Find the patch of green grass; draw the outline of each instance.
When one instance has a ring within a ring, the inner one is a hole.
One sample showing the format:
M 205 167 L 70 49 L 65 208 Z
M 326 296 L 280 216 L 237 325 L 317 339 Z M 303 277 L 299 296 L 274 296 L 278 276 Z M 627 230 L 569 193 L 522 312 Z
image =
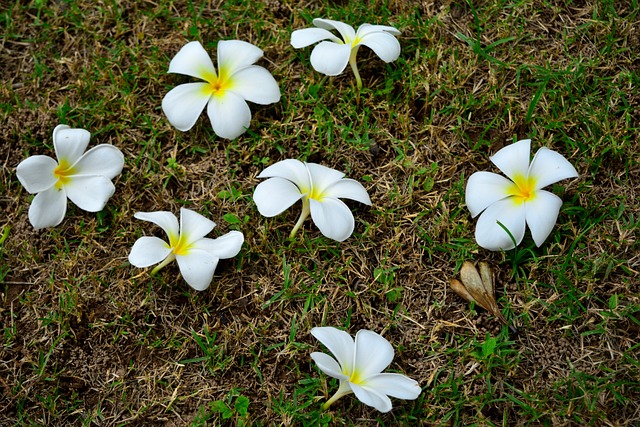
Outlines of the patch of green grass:
M 249 399 L 233 390 L 228 395 L 226 400 L 217 400 L 208 404 L 208 410 L 200 407 L 201 413 L 192 421 L 191 426 L 206 426 L 212 420 L 214 423 L 229 422 L 232 418 L 237 426 L 243 426 L 250 425 L 248 421 L 250 417 L 248 412 L 250 404 Z

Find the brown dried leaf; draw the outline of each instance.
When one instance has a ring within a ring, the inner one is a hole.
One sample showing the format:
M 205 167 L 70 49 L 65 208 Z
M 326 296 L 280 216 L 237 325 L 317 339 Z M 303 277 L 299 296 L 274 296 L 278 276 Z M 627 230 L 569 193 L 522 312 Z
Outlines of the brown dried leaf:
M 488 311 L 493 312 L 493 308 L 495 305 L 495 300 L 492 295 L 488 295 L 478 272 L 473 263 L 465 261 L 462 266 L 460 273 L 462 282 L 468 293 L 472 296 L 476 303 Z
M 460 272 L 462 283 L 456 279 L 450 279 L 450 285 L 453 291 L 465 299 L 470 302 L 472 301 L 493 314 L 503 323 L 509 327 L 511 331 L 516 332 L 516 328 L 510 325 L 499 309 L 495 299 L 495 285 L 493 273 L 488 263 L 484 262 L 479 262 L 480 274 L 472 262 L 466 261 L 463 264 Z
M 461 297 L 468 301 L 469 302 L 473 302 L 477 304 L 477 302 L 469 293 L 461 282 L 456 279 L 450 279 L 450 286 L 453 291 Z
M 495 298 L 495 292 L 494 279 L 492 271 L 488 263 L 486 262 L 479 262 L 478 264 L 482 281 L 487 293 Z

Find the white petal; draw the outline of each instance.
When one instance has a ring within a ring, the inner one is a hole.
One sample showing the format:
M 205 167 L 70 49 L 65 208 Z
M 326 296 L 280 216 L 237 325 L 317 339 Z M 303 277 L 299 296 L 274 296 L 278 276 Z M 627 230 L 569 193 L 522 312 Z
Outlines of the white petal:
M 311 63 L 314 69 L 319 72 L 329 76 L 335 76 L 341 74 L 347 66 L 351 52 L 351 45 L 347 44 L 339 44 L 327 41 L 323 41 L 315 47 L 312 52 L 310 58 Z
M 537 152 L 530 166 L 529 173 L 529 177 L 535 177 L 536 183 L 535 188 L 540 189 L 564 179 L 578 177 L 577 171 L 565 157 L 558 153 L 542 146 Z
M 356 33 L 356 37 L 364 37 L 372 33 L 379 32 L 383 32 L 388 33 L 394 36 L 399 36 L 401 33 L 401 31 L 392 26 L 378 25 L 372 25 L 367 23 L 363 23 L 358 29 Z
M 238 231 L 231 231 L 215 239 L 203 238 L 193 243 L 192 248 L 205 251 L 220 259 L 227 259 L 235 257 L 239 252 L 244 241 L 244 237 L 242 233 Z
M 371 200 L 365 188 L 357 181 L 350 179 L 341 179 L 328 187 L 323 193 L 324 194 L 330 197 L 339 198 L 347 198 L 353 200 L 355 200 L 367 205 L 371 205 Z
M 235 74 L 236 72 L 253 64 L 263 56 L 263 51 L 257 47 L 250 43 L 238 40 L 223 40 L 218 43 L 218 60 L 219 72 L 221 76 L 225 74 L 228 76 Z
M 341 200 L 328 197 L 326 197 L 320 202 L 314 199 L 309 199 L 311 215 L 313 221 L 324 236 L 340 242 L 345 240 L 352 234 L 355 225 L 353 215 L 348 207 Z
M 172 242 L 178 240 L 179 236 L 179 227 L 178 220 L 173 213 L 166 211 L 157 211 L 155 212 L 138 212 L 134 214 L 134 217 L 141 220 L 151 222 L 157 225 L 163 229 Z
M 40 192 L 50 188 L 58 181 L 53 172 L 58 165 L 55 160 L 47 156 L 41 155 L 36 155 L 23 160 L 17 167 L 16 174 L 20 182 L 28 192 L 32 194 Z
M 351 388 L 358 399 L 363 403 L 369 406 L 373 407 L 379 411 L 384 413 L 389 412 L 392 408 L 392 404 L 389 398 L 385 395 L 380 393 L 376 390 L 368 388 L 360 387 L 362 386 L 352 383 L 350 383 Z
M 327 375 L 331 377 L 347 381 L 348 377 L 342 373 L 340 365 L 337 363 L 335 359 L 328 355 L 320 352 L 311 352 L 311 357 L 315 362 L 321 371 Z
M 158 263 L 162 261 L 170 254 L 171 250 L 168 244 L 159 238 L 151 236 L 143 236 L 135 242 L 128 257 L 129 262 L 134 266 L 140 268 L 144 268 Z
M 237 94 L 227 90 L 222 96 L 217 95 L 212 97 L 209 103 L 207 112 L 212 124 L 214 132 L 220 137 L 228 139 L 235 139 L 246 131 L 250 124 L 251 116 L 251 112 L 245 100 Z
M 183 46 L 170 62 L 168 73 L 175 73 L 187 75 L 208 81 L 212 81 L 216 76 L 216 71 L 209 55 L 203 47 L 198 41 L 192 41 Z
M 233 77 L 233 86 L 230 90 L 248 101 L 263 105 L 274 103 L 280 101 L 280 90 L 277 83 L 269 71 L 259 66 L 250 66 L 238 72 Z
M 202 291 L 208 288 L 211 282 L 218 263 L 218 258 L 204 251 L 191 248 L 188 255 L 176 255 L 176 259 L 178 263 L 181 273 L 185 281 L 193 288 L 199 291 Z
M 54 187 L 52 187 L 47 190 L 39 193 L 35 196 L 30 206 L 28 214 L 29 220 L 33 227 L 37 229 L 56 226 L 62 222 L 66 213 L 67 205 L 67 197 L 64 190 L 59 190 Z
M 511 239 L 504 229 L 497 222 L 499 221 L 507 228 L 516 240 L 516 245 L 522 241 L 525 231 L 525 210 L 524 203 L 515 204 L 514 198 L 510 197 L 496 202 L 488 207 L 479 218 L 476 226 L 475 237 L 478 245 L 486 249 L 495 251 L 513 249 L 514 245 Z
M 121 151 L 117 148 L 108 144 L 101 144 L 91 149 L 84 154 L 73 167 L 75 171 L 74 176 L 89 175 L 101 175 L 106 177 L 112 179 L 122 172 L 124 164 L 124 157 Z
M 503 176 L 493 173 L 483 171 L 474 173 L 469 178 L 465 192 L 465 202 L 471 214 L 474 218 L 478 215 L 490 205 L 509 196 L 508 189 L 515 184 Z
M 315 327 L 310 330 L 312 335 L 322 343 L 335 357 L 341 368 L 341 372 L 352 373 L 354 350 L 355 346 L 353 338 L 346 332 L 333 327 Z
M 213 89 L 208 83 L 188 83 L 177 86 L 166 94 L 162 101 L 162 109 L 170 123 L 180 131 L 187 131 L 191 129 L 204 109 L 211 96 Z
M 345 174 L 334 169 L 321 165 L 313 163 L 305 163 L 309 173 L 311 181 L 311 185 L 316 193 L 323 193 L 326 189 L 342 179 L 345 175 Z
M 215 223 L 202 215 L 192 210 L 184 208 L 180 208 L 180 234 L 188 245 L 202 238 L 212 231 L 216 225 Z
M 302 198 L 302 194 L 297 186 L 288 180 L 277 177 L 273 177 L 257 185 L 253 195 L 253 198 L 260 214 L 266 217 L 272 217 L 277 215 L 287 209 Z
M 490 157 L 490 160 L 506 175 L 513 180 L 515 176 L 520 175 L 526 177 L 528 172 L 530 159 L 530 139 L 525 139 L 506 146 Z
M 329 31 L 325 29 L 319 28 L 308 28 L 293 31 L 291 35 L 291 45 L 295 48 L 302 48 L 318 42 L 324 40 L 330 40 L 336 42 L 340 42 L 340 39 L 333 34 Z
M 345 42 L 350 44 L 354 39 L 356 37 L 356 33 L 353 27 L 347 24 L 338 21 L 319 18 L 313 19 L 313 24 L 317 27 L 329 30 L 335 29 L 339 32 L 342 38 Z
M 374 389 L 380 393 L 398 398 L 410 400 L 416 399 L 420 394 L 422 390 L 418 383 L 414 380 L 404 375 L 392 373 L 382 373 L 367 379 L 364 385 L 367 388 Z
M 361 379 L 365 379 L 380 373 L 389 366 L 393 359 L 394 355 L 394 350 L 390 343 L 382 336 L 372 331 L 362 329 L 356 334 L 355 343 L 354 369 L 358 371 L 358 375 Z
M 562 200 L 554 194 L 543 190 L 537 190 L 534 198 L 529 200 L 525 203 L 526 219 L 534 241 L 538 247 L 542 245 L 551 232 L 556 222 L 562 204 Z
M 115 193 L 115 187 L 109 179 L 103 176 L 73 176 L 69 182 L 64 187 L 69 199 L 83 210 L 91 212 L 97 212 L 103 209 L 109 198 Z
M 305 163 L 295 159 L 287 159 L 278 162 L 268 167 L 259 174 L 258 173 L 257 178 L 261 178 L 278 177 L 286 179 L 301 187 L 310 188 L 309 172 Z
M 361 26 L 358 32 L 359 45 L 364 45 L 370 48 L 384 61 L 388 63 L 394 61 L 398 58 L 401 51 L 401 47 L 399 41 L 391 33 L 380 31 L 371 31 L 371 28 L 366 27 L 363 31 L 360 30 L 364 27 Z
M 82 155 L 88 146 L 90 139 L 90 133 L 84 129 L 73 129 L 66 125 L 58 125 L 53 132 L 53 139 L 56 155 L 59 161 L 65 160 L 69 165 L 73 165 Z

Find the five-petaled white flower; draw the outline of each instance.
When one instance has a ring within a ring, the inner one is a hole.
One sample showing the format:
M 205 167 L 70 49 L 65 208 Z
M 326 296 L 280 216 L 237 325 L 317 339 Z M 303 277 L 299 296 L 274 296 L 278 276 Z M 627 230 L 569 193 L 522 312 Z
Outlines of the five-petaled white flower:
M 360 401 L 382 412 L 388 412 L 393 408 L 389 396 L 404 399 L 413 400 L 417 398 L 421 392 L 421 388 L 417 382 L 401 374 L 389 373 L 382 373 L 392 362 L 394 355 L 394 349 L 388 341 L 377 333 L 367 330 L 358 331 L 354 340 L 348 333 L 332 327 L 314 327 L 310 333 L 329 349 L 335 358 L 320 352 L 314 352 L 310 355 L 322 372 L 341 381 L 338 390 L 324 405 L 324 410 L 342 396 L 353 392 Z
M 238 40 L 218 41 L 217 53 L 218 73 L 209 56 L 201 44 L 197 41 L 191 42 L 182 47 L 170 63 L 168 73 L 177 73 L 199 78 L 206 81 L 179 85 L 166 94 L 162 102 L 162 108 L 170 123 L 182 132 L 191 129 L 206 106 L 213 129 L 218 136 L 229 139 L 233 139 L 243 134 L 250 125 L 251 113 L 246 101 L 264 105 L 277 102 L 280 98 L 280 91 L 274 77 L 265 69 L 253 64 L 263 56 L 263 51 L 250 43 Z
M 203 237 L 213 230 L 216 224 L 198 213 L 185 208 L 180 208 L 180 226 L 174 214 L 165 211 L 151 212 L 138 212 L 133 216 L 138 219 L 151 222 L 159 226 L 165 231 L 169 238 L 169 244 L 157 237 L 145 236 L 138 239 L 135 243 L 128 258 L 130 263 L 137 267 L 147 267 L 162 262 L 151 272 L 154 274 L 175 259 L 178 264 L 181 273 L 186 282 L 193 288 L 199 291 L 207 289 L 211 282 L 219 260 L 235 257 L 239 252 L 244 240 L 243 233 L 236 231 L 231 231 L 221 237 L 214 239 Z
M 90 140 L 90 133 L 84 129 L 73 129 L 66 125 L 58 125 L 53 132 L 53 142 L 58 161 L 43 155 L 38 155 L 27 158 L 17 166 L 16 173 L 19 180 L 28 192 L 32 194 L 37 193 L 32 202 L 28 214 L 30 222 L 36 229 L 56 226 L 62 222 L 66 213 L 67 205 L 67 197 L 83 210 L 94 212 L 101 211 L 115 191 L 115 187 L 111 180 L 121 172 L 124 164 L 124 157 L 120 150 L 110 144 L 101 144 L 85 152 Z
M 476 172 L 470 176 L 466 189 L 466 203 L 473 218 L 484 211 L 477 222 L 475 235 L 478 245 L 489 250 L 506 250 L 514 248 L 514 243 L 508 233 L 502 228 L 501 224 L 511 233 L 517 246 L 524 237 L 526 225 L 530 228 L 535 245 L 540 246 L 547 238 L 556 222 L 562 202 L 557 195 L 541 189 L 562 179 L 579 177 L 577 171 L 561 154 L 544 147 L 539 149 L 530 164 L 530 139 L 525 139 L 512 144 L 501 149 L 490 159 L 509 179 L 497 174 L 488 172 Z
M 371 206 L 371 201 L 365 188 L 355 180 L 344 178 L 345 174 L 330 168 L 318 164 L 302 162 L 294 159 L 287 159 L 270 166 L 256 177 L 261 178 L 270 178 L 256 186 L 253 197 L 259 211 L 263 216 L 272 217 L 279 214 L 294 204 L 298 200 L 302 199 L 302 212 L 290 235 L 292 238 L 309 214 L 324 236 L 339 241 L 347 239 L 352 233 L 354 229 L 354 219 L 349 207 L 338 198 L 348 198 Z
M 356 56 L 360 45 L 368 46 L 384 61 L 388 63 L 396 60 L 400 54 L 401 48 L 396 36 L 401 35 L 400 31 L 393 27 L 380 25 L 362 24 L 356 32 L 352 26 L 338 21 L 316 18 L 312 21 L 317 28 L 310 28 L 292 31 L 291 44 L 294 48 L 301 48 L 306 47 L 317 42 L 321 42 L 313 49 L 310 60 L 313 67 L 318 72 L 331 76 L 335 76 L 341 74 L 349 62 L 356 78 L 358 88 L 363 87 L 356 63 Z M 328 30 L 337 30 L 342 38 L 337 37 Z

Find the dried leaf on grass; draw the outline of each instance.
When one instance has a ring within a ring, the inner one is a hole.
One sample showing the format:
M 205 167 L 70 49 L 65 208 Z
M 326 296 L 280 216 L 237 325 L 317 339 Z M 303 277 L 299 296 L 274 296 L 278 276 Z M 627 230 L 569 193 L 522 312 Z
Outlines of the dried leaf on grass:
M 498 308 L 495 298 L 495 290 L 493 273 L 487 262 L 479 262 L 480 274 L 472 262 L 466 260 L 461 268 L 460 275 L 461 281 L 454 279 L 450 279 L 450 285 L 453 291 L 469 302 L 473 302 L 496 316 L 503 324 L 507 325 L 512 332 L 516 333 L 517 329 L 507 321 Z

